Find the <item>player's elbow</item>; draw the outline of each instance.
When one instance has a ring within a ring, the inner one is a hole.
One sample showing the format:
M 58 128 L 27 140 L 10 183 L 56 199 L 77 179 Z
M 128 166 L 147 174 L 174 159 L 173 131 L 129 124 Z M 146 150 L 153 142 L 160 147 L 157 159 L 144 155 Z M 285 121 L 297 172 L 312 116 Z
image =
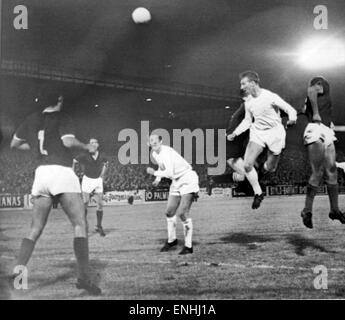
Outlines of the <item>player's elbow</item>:
M 10 144 L 10 147 L 11 149 L 16 148 L 16 143 L 13 139 Z
M 15 148 L 19 148 L 19 147 L 21 143 L 21 141 L 17 139 L 13 138 L 11 141 L 10 146 L 11 149 Z

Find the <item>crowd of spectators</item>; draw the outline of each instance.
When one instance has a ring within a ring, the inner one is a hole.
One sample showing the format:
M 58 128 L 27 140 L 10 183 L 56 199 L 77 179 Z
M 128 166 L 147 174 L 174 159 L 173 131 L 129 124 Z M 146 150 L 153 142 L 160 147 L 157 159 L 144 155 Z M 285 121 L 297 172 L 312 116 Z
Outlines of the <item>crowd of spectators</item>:
M 37 165 L 37 161 L 35 157 L 30 153 L 22 152 L 16 150 L 2 149 L 0 155 L 0 193 L 8 193 L 25 194 L 30 193 L 33 180 L 34 176 L 34 171 Z
M 25 194 L 30 193 L 34 175 L 34 171 L 37 165 L 37 161 L 31 153 L 22 152 L 15 150 L 6 149 L 2 148 L 0 155 L 0 193 L 16 193 Z M 105 191 L 118 191 L 147 189 L 152 187 L 153 177 L 146 174 L 147 165 L 134 164 L 123 165 L 119 163 L 116 155 L 107 157 L 110 159 L 108 169 L 104 183 L 104 187 Z M 306 184 L 310 175 L 310 168 L 305 151 L 292 147 L 285 150 L 280 160 L 278 169 L 276 173 L 268 175 L 264 184 L 269 185 L 301 185 Z M 194 169 L 198 174 L 201 187 L 206 187 L 208 182 L 208 165 L 193 165 Z M 338 175 L 340 185 L 345 186 L 344 175 L 341 170 Z M 163 180 L 160 186 L 165 187 L 169 185 L 168 181 Z M 77 171 L 79 177 L 83 176 L 79 168 Z M 227 174 L 232 171 L 227 167 Z

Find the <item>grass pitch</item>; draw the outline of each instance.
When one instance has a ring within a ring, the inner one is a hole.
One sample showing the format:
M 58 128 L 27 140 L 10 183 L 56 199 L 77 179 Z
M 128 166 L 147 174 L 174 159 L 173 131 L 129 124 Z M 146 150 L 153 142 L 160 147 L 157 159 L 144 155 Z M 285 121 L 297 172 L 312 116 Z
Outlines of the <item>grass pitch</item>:
M 195 299 L 336 299 L 345 298 L 336 292 L 345 286 L 345 248 L 345 226 L 328 218 L 329 206 L 327 196 L 317 196 L 314 206 L 314 230 L 309 230 L 303 226 L 299 215 L 304 203 L 304 196 L 266 197 L 260 209 L 255 211 L 251 210 L 251 198 L 226 200 L 204 199 L 194 204 L 191 211 L 194 228 L 194 254 L 186 256 L 177 255 L 183 244 L 182 224 L 178 223 L 179 248 L 166 254 L 158 252 L 166 239 L 165 203 L 124 205 L 104 208 L 104 226 L 107 236 L 103 238 L 92 231 L 96 220 L 94 207 L 89 209 L 90 237 L 89 241 L 91 265 L 94 279 L 104 291 L 102 297 L 93 297 L 75 288 L 76 276 L 72 228 L 63 211 L 59 209 L 52 210 L 45 230 L 37 244 L 29 266 L 29 289 L 9 292 L 5 280 L 1 283 L 0 298 L 25 299 L 164 299 L 172 300 Z M 26 234 L 30 225 L 31 211 L 0 211 L 0 246 L 2 278 L 11 271 L 21 240 Z M 314 268 L 320 264 L 327 268 L 328 289 L 323 291 L 315 289 L 314 282 L 318 274 L 314 273 Z M 341 195 L 340 203 L 342 210 L 345 198 Z

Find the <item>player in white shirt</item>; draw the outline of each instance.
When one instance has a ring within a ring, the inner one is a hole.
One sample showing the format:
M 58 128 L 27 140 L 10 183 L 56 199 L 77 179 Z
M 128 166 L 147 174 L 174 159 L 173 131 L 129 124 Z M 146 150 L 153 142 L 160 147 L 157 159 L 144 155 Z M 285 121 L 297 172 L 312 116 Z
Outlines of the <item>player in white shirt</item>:
M 232 134 L 228 135 L 228 140 L 231 141 L 236 137 L 248 129 L 250 129 L 250 136 L 244 158 L 245 171 L 252 181 L 255 195 L 253 203 L 253 208 L 258 208 L 264 197 L 260 186 L 258 182 L 258 175 L 254 167 L 255 162 L 261 153 L 267 148 L 267 159 L 263 166 L 264 172 L 274 172 L 277 168 L 281 152 L 285 147 L 286 132 L 280 115 L 280 109 L 288 115 L 289 119 L 287 123 L 288 126 L 295 124 L 297 119 L 297 113 L 295 109 L 276 94 L 259 86 L 260 79 L 257 73 L 252 71 L 247 71 L 240 74 L 240 82 L 241 88 L 246 94 L 252 97 L 245 102 L 245 118 L 234 131 Z
M 163 177 L 173 180 L 170 187 L 168 202 L 166 210 L 167 221 L 168 239 L 166 243 L 161 250 L 162 253 L 168 251 L 177 245 L 176 228 L 177 216 L 181 219 L 183 226 L 185 243 L 183 250 L 178 254 L 188 254 L 193 253 L 192 238 L 193 229 L 192 218 L 188 215 L 193 201 L 198 198 L 199 186 L 199 180 L 198 176 L 189 163 L 177 152 L 172 148 L 162 144 L 162 138 L 156 134 L 149 137 L 149 144 L 152 149 L 152 155 L 159 167 L 157 171 L 151 167 L 147 168 L 147 173 L 155 176 L 156 178 L 153 183 L 154 186 L 157 186 Z

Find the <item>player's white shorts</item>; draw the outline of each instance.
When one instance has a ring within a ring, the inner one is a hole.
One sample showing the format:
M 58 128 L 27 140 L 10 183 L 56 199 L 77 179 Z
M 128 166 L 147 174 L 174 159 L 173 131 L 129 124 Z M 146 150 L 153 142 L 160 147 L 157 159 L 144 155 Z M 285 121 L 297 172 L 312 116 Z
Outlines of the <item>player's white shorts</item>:
M 72 168 L 59 165 L 40 165 L 36 170 L 31 194 L 34 196 L 41 196 L 48 197 L 53 196 L 64 193 L 81 193 L 80 183 L 77 176 Z
M 304 132 L 304 144 L 307 145 L 315 142 L 321 140 L 327 146 L 337 140 L 334 131 L 330 128 L 321 123 L 320 124 L 316 123 L 309 123 L 306 128 Z
M 179 178 L 177 179 L 172 180 L 172 182 L 170 186 L 169 194 L 175 196 L 182 196 L 186 194 L 199 192 L 199 178 L 195 171 L 191 170 L 190 170 Z
M 82 184 L 81 186 L 82 192 L 87 193 L 89 194 L 93 192 L 96 193 L 103 193 L 103 180 L 101 177 L 97 178 L 90 178 L 84 175 L 82 179 Z
M 263 147 L 263 148 L 267 147 L 274 155 L 279 155 L 285 147 L 286 133 L 285 129 L 284 129 L 283 125 L 279 124 L 279 125 L 270 129 L 264 130 L 259 130 L 251 126 L 250 133 L 250 137 L 249 141 L 251 141 Z

